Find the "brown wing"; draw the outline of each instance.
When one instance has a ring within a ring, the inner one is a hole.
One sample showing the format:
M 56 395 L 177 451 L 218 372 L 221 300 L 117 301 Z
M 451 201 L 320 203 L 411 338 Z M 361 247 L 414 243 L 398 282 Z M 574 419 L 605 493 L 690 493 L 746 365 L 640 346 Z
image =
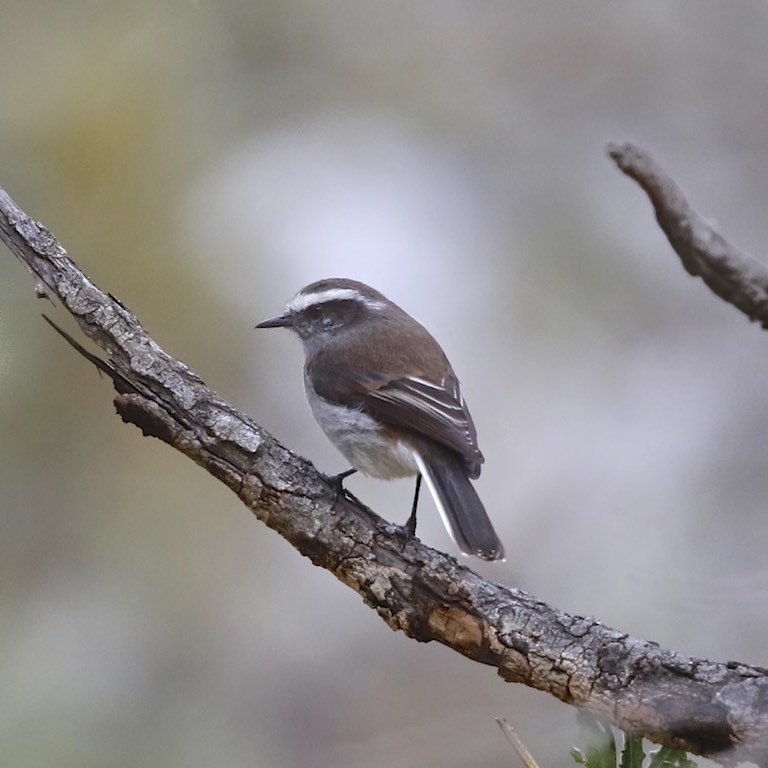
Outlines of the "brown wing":
M 424 327 L 393 305 L 393 313 L 366 325 L 364 334 L 358 333 L 357 342 L 332 344 L 315 353 L 311 363 L 307 361 L 307 369 L 317 394 L 327 400 L 360 408 L 381 422 L 429 439 L 458 453 L 464 459 L 468 473 L 473 478 L 479 476 L 483 456 L 478 447 L 475 427 L 461 394 L 458 381 L 440 346 Z M 370 369 L 370 348 L 375 348 L 379 358 L 386 361 L 387 376 Z
M 378 375 L 347 377 L 337 369 L 327 379 L 313 375 L 314 387 L 318 395 L 332 402 L 339 402 L 339 395 L 343 395 L 344 403 L 360 408 L 381 422 L 433 440 L 459 453 L 464 459 L 470 477 L 478 478 L 484 458 L 478 447 L 475 426 L 461 394 L 458 381 L 452 373 L 444 376 L 439 383 L 420 377 L 403 377 L 389 381 Z
M 420 378 L 403 378 L 392 381 L 377 389 L 369 392 L 367 398 L 368 409 L 375 417 L 430 438 L 456 451 L 465 458 L 473 476 L 478 476 L 483 458 L 477 443 L 476 429 L 460 392 L 458 381 L 452 375 L 444 378 L 439 384 Z

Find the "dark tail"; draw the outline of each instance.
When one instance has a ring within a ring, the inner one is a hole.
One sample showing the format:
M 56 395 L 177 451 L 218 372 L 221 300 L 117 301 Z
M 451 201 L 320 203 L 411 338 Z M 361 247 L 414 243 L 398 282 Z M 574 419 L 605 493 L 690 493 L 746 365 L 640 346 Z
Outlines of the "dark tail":
M 505 558 L 504 548 L 494 529 L 482 503 L 467 475 L 463 459 L 457 454 L 449 450 L 434 452 L 430 450 L 416 455 L 418 465 L 431 492 L 447 530 L 463 553 L 476 556 L 486 560 L 501 560 Z

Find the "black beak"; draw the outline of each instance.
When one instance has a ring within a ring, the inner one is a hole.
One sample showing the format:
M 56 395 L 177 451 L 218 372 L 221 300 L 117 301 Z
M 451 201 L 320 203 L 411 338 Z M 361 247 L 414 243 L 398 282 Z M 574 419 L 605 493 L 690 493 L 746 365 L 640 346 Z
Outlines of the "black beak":
M 291 325 L 291 316 L 286 314 L 267 319 L 256 325 L 255 328 L 259 329 L 266 328 L 285 327 Z

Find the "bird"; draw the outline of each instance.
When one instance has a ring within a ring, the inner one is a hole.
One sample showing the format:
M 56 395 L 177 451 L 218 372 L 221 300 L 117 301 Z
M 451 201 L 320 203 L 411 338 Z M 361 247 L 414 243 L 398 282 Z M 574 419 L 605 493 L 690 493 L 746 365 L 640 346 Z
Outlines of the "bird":
M 440 345 L 420 323 L 374 288 L 348 278 L 326 278 L 305 286 L 289 301 L 283 313 L 258 323 L 256 329 L 286 327 L 300 338 L 305 352 L 304 385 L 309 406 L 322 431 L 350 464 L 352 468 L 329 479 L 339 482 L 356 471 L 375 478 L 390 479 L 417 476 L 411 515 L 405 527 L 413 535 L 422 476 L 428 487 L 447 530 L 462 553 L 490 561 L 505 559 L 504 548 L 471 481 L 479 477 L 484 458 L 478 446 L 476 428 L 460 390 L 459 381 Z

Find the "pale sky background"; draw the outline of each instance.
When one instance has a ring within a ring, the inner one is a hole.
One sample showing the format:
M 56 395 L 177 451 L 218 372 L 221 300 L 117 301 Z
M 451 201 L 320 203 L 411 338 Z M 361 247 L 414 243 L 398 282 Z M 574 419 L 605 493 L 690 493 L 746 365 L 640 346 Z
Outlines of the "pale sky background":
M 455 364 L 487 461 L 478 488 L 507 546 L 506 564 L 470 563 L 491 580 L 524 588 L 552 604 L 690 655 L 768 665 L 768 336 L 685 273 L 657 228 L 647 199 L 605 156 L 606 142 L 632 139 L 648 147 L 683 187 L 695 206 L 739 246 L 764 259 L 768 186 L 768 6 L 756 0 L 650 0 L 642 3 L 420 2 L 66 2 L 5 0 L 0 27 L 0 186 L 56 234 L 87 274 L 131 308 L 168 352 L 184 360 L 214 389 L 326 472 L 346 466 L 313 421 L 302 392 L 300 345 L 286 332 L 252 330 L 304 285 L 320 277 L 347 276 L 371 283 L 428 326 Z M 67 324 L 62 311 L 35 299 L 29 274 L 4 250 L 0 260 L 0 750 L 7 766 L 226 768 L 453 768 L 515 765 L 495 716 L 512 723 L 542 766 L 572 766 L 567 749 L 578 741 L 575 710 L 451 653 L 395 634 L 349 590 L 313 566 L 252 517 L 231 494 L 187 460 L 114 416 L 111 387 L 44 325 L 41 310 Z M 355 477 L 349 487 L 384 517 L 404 521 L 413 486 Z M 424 501 L 419 532 L 425 543 L 455 553 L 430 501 Z

